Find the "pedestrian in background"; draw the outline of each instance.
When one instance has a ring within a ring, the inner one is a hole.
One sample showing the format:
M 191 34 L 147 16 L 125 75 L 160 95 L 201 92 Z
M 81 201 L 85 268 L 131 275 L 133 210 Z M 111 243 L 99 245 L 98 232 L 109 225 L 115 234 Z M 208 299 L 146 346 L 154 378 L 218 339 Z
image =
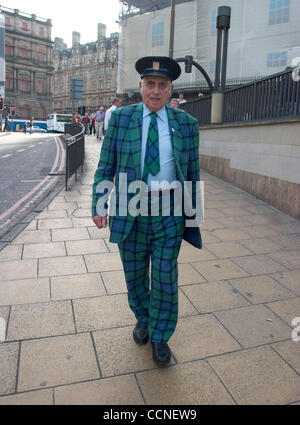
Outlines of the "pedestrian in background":
M 106 133 L 106 131 L 108 127 L 109 121 L 111 117 L 112 112 L 117 109 L 120 108 L 121 104 L 121 102 L 119 98 L 115 98 L 111 107 L 106 111 L 105 118 L 105 120 L 104 129 Z
M 178 99 L 174 98 L 172 98 L 170 102 L 170 107 L 177 109 L 180 107 Z
M 32 117 L 30 121 L 29 128 L 30 126 L 29 131 L 29 132 L 31 135 L 33 131 L 34 121 L 34 117 Z
M 82 124 L 84 125 L 85 129 L 85 135 L 88 135 L 89 133 L 90 117 L 89 118 L 88 113 L 86 113 L 82 120 Z
M 187 102 L 184 98 L 184 93 L 182 92 L 179 93 L 179 97 L 178 99 L 179 105 L 181 105 L 187 103 Z
M 97 140 L 101 140 L 101 139 L 104 135 L 104 127 L 105 115 L 104 107 L 100 107 L 98 111 L 96 112 L 95 117 L 95 128 Z

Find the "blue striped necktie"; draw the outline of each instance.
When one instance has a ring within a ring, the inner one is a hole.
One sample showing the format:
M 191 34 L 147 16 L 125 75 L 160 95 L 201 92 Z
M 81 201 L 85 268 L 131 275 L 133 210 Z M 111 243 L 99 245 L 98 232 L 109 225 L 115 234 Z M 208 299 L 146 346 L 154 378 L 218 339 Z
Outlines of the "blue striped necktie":
M 144 168 L 143 181 L 147 183 L 149 174 L 150 173 L 155 177 L 160 171 L 160 163 L 159 142 L 159 138 L 157 120 L 157 115 L 155 112 L 151 114 L 151 120 L 149 128 L 147 143 L 146 147 L 145 162 Z

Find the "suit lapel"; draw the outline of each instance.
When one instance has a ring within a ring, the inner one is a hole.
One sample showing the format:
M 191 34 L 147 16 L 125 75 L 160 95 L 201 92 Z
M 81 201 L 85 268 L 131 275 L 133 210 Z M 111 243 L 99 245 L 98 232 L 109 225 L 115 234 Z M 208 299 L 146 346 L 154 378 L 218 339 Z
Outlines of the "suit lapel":
M 136 170 L 137 180 L 141 180 L 141 158 L 142 136 L 143 114 L 143 103 L 138 104 L 131 117 L 126 135 L 126 140 L 130 142 L 130 155 L 132 155 L 133 164 Z
M 167 114 L 168 114 L 169 125 L 172 142 L 175 160 L 176 160 L 176 164 L 180 171 L 181 171 L 180 162 L 180 157 L 181 157 L 184 146 L 183 141 L 183 137 L 182 135 L 180 126 L 178 122 L 172 109 L 170 108 L 166 105 Z

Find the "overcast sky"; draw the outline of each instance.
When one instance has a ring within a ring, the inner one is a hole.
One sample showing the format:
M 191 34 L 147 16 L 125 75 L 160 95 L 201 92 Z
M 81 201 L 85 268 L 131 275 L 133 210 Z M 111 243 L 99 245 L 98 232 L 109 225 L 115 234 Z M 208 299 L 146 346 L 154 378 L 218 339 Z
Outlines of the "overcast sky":
M 81 44 L 97 40 L 97 23 L 104 23 L 107 27 L 107 38 L 113 32 L 118 32 L 120 26 L 114 21 L 118 21 L 120 6 L 119 0 L 86 0 L 88 1 L 52 0 L 48 2 L 37 0 L 0 0 L 0 5 L 13 9 L 18 9 L 22 12 L 30 14 L 35 14 L 40 17 L 52 20 L 52 40 L 56 37 L 61 37 L 70 48 L 72 44 L 72 31 L 77 31 L 81 33 Z

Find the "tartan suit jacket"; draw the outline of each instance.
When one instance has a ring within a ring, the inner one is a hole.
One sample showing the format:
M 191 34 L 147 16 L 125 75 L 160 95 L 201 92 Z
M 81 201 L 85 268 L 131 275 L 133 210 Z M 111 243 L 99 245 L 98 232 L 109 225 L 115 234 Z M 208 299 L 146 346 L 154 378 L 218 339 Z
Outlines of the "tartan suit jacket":
M 128 187 L 131 182 L 142 180 L 141 171 L 142 124 L 143 118 L 143 103 L 118 108 L 112 114 L 102 147 L 99 164 L 94 179 L 92 201 L 92 216 L 97 216 L 97 202 L 105 193 L 97 190 L 97 186 L 104 181 L 114 182 L 118 189 L 120 172 L 127 174 Z M 181 110 L 171 108 L 166 105 L 173 148 L 176 163 L 177 177 L 183 188 L 184 181 L 193 182 L 193 206 L 195 206 L 196 190 L 196 182 L 200 182 L 199 157 L 199 128 L 197 120 Z M 133 225 L 135 219 L 132 215 L 120 216 L 117 211 L 115 216 L 109 216 L 109 226 L 111 231 L 110 242 L 118 243 L 125 239 Z M 201 230 L 197 227 L 186 227 L 183 238 L 187 242 L 200 249 L 202 248 Z M 117 206 L 119 199 L 118 191 L 115 192 Z M 128 194 L 128 202 L 135 195 Z

